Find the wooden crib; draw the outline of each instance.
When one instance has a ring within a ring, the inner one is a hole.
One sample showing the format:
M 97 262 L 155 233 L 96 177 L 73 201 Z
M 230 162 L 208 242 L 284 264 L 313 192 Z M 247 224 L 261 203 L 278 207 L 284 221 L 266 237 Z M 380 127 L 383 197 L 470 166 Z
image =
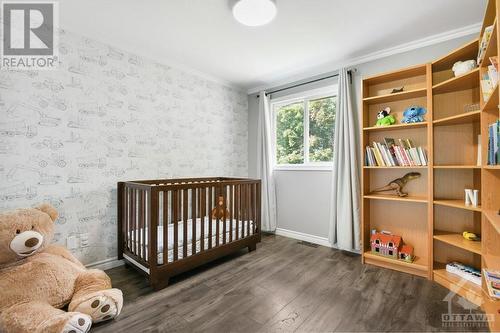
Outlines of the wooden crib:
M 261 209 L 261 185 L 260 180 L 240 178 L 191 178 L 183 179 L 149 180 L 119 182 L 117 195 L 118 209 L 117 223 L 118 231 L 118 257 L 148 275 L 151 284 L 156 290 L 167 286 L 170 277 L 246 247 L 251 251 L 256 250 L 256 245 L 261 239 L 260 225 Z

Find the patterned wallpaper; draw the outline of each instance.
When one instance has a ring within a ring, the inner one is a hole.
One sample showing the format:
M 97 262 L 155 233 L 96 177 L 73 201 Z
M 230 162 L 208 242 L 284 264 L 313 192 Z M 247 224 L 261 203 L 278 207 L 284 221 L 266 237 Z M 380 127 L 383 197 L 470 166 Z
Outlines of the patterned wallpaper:
M 0 210 L 29 206 L 45 201 L 50 202 L 61 212 L 56 228 L 56 241 L 65 245 L 67 236 L 76 236 L 79 247 L 74 252 L 85 264 L 94 263 L 116 256 L 116 182 L 120 180 L 212 176 L 247 176 L 247 95 L 240 91 L 166 65 L 160 64 L 62 30 L 60 36 L 60 68 L 54 71 L 0 71 Z

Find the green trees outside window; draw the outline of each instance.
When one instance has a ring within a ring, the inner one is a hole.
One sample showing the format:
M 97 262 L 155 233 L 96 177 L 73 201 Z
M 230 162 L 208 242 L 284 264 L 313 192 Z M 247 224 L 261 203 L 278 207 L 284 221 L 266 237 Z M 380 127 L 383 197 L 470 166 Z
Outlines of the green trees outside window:
M 333 140 L 336 105 L 336 97 L 326 97 L 322 98 L 307 100 L 307 99 L 284 105 L 280 105 L 275 108 L 276 118 L 276 154 L 277 164 L 281 165 L 286 164 L 302 164 L 322 162 L 331 162 L 333 158 Z

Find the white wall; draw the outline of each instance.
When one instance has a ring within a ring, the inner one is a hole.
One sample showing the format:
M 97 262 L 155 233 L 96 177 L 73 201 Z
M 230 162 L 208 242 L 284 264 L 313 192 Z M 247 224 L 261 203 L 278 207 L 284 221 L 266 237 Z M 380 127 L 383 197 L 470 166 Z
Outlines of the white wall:
M 290 171 L 275 171 L 277 192 L 277 207 L 278 213 L 277 224 L 279 228 L 314 236 L 323 239 L 328 238 L 329 208 L 329 202 L 331 179 L 331 173 L 323 171 Z M 360 95 L 362 78 L 384 72 L 422 63 L 430 62 L 477 37 L 473 35 L 456 39 L 370 62 L 354 66 L 358 70 L 353 76 L 353 96 L 358 113 L 361 112 L 361 104 Z M 249 134 L 249 177 L 256 177 L 256 143 L 258 104 L 258 99 L 254 93 L 248 97 L 249 112 L 248 116 Z M 274 95 L 275 98 L 288 94 L 329 85 L 337 81 L 334 79 L 324 80 L 324 81 L 293 89 Z
M 60 67 L 53 71 L 0 71 L 0 210 L 31 206 L 46 200 L 55 205 L 61 215 L 56 226 L 56 241 L 64 244 L 67 236 L 75 236 L 78 240 L 86 233 L 90 243 L 73 251 L 85 263 L 92 263 L 116 257 L 116 181 L 181 177 L 224 176 L 247 176 L 247 130 L 248 110 L 246 93 L 172 67 L 166 66 L 65 31 L 61 31 Z

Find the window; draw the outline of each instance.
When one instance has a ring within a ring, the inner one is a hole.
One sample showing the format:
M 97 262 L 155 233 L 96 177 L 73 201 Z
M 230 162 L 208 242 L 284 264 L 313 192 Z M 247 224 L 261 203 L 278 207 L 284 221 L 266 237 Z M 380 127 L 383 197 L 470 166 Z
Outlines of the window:
M 389 247 L 393 247 L 393 243 L 391 242 L 389 242 L 388 245 Z
M 391 250 L 389 250 L 389 255 L 393 255 L 393 251 Z
M 380 240 L 378 239 L 376 239 L 375 242 L 376 244 L 380 244 Z
M 333 155 L 333 145 L 335 116 L 337 99 L 334 92 L 337 90 L 333 87 L 327 89 L 315 90 L 301 96 L 290 97 L 272 101 L 271 107 L 274 121 L 274 143 L 276 168 L 291 168 L 331 166 Z

